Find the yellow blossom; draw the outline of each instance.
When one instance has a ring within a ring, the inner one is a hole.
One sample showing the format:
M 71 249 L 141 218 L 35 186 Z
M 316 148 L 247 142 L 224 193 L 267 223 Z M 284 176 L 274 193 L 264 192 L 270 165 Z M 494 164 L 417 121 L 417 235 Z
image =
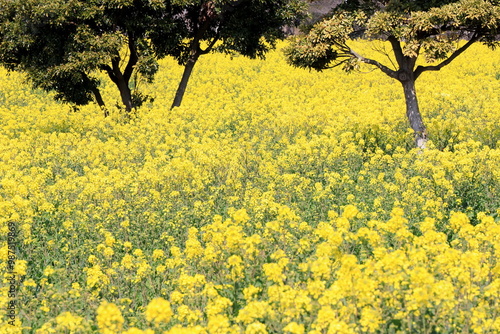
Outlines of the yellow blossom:
M 305 330 L 304 326 L 303 324 L 299 324 L 295 322 L 290 322 L 289 324 L 285 326 L 283 330 L 288 333 L 295 334 L 304 334 Z
M 265 324 L 259 322 L 255 322 L 246 326 L 245 330 L 245 334 L 268 334 L 267 327 Z
M 96 315 L 97 323 L 101 333 L 106 334 L 113 334 L 121 331 L 124 323 L 124 319 L 119 308 L 115 304 L 103 301 L 100 305 L 97 310 L 97 317 Z
M 155 249 L 153 252 L 153 256 L 152 254 L 153 260 L 158 260 L 164 258 L 165 254 L 164 256 L 164 251 L 159 249 Z
M 84 320 L 82 317 L 74 315 L 70 312 L 63 312 L 58 316 L 56 317 L 56 321 L 58 329 L 62 331 L 76 332 L 81 327 L 82 323 Z
M 168 323 L 173 315 L 171 307 L 169 302 L 162 298 L 159 297 L 154 299 L 147 305 L 145 313 L 146 319 L 151 322 L 160 323 Z
M 345 207 L 343 212 L 342 215 L 343 218 L 350 219 L 354 218 L 359 212 L 359 210 L 354 205 L 350 204 Z

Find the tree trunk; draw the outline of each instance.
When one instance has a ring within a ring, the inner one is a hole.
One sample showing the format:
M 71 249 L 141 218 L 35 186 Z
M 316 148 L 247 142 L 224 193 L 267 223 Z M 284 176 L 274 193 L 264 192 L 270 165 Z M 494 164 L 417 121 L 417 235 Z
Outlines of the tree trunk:
M 124 105 L 127 112 L 131 112 L 133 107 L 132 96 L 128 81 L 123 75 L 117 66 L 115 71 L 108 66 L 103 66 L 102 69 L 106 71 L 112 81 L 116 85 L 120 92 L 122 103 Z
M 116 84 L 120 92 L 122 102 L 125 107 L 125 109 L 127 113 L 131 112 L 133 107 L 131 91 L 129 87 L 128 82 L 125 81 L 123 77 L 119 78 Z
M 185 66 L 181 81 L 180 81 L 171 109 L 175 107 L 179 107 L 181 104 L 186 88 L 194 67 L 200 55 L 199 53 L 196 53 L 190 57 Z
M 120 67 L 120 56 L 118 55 L 111 60 L 112 66 L 106 65 L 101 66 L 101 69 L 107 72 L 108 75 L 112 81 L 116 85 L 120 92 L 122 103 L 125 107 L 127 113 L 131 112 L 133 107 L 132 96 L 129 84 L 130 79 L 138 59 L 133 38 L 129 37 L 129 48 L 131 53 L 126 67 L 122 74 Z
M 104 117 L 110 116 L 109 115 L 109 113 L 106 107 L 103 99 L 99 89 L 96 87 L 94 87 L 91 89 L 96 101 L 98 105 L 104 112 Z
M 406 106 L 406 112 L 410 125 L 414 132 L 415 138 L 415 142 L 417 147 L 423 149 L 426 147 L 427 137 L 427 130 L 423 122 L 421 114 L 419 108 L 415 87 L 415 81 L 412 77 L 405 80 L 400 80 L 403 86 L 405 98 Z

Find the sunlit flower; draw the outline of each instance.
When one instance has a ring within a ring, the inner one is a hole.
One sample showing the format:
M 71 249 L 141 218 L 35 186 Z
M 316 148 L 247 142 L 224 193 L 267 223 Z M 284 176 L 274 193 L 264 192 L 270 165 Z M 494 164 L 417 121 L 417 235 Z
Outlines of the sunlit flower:
M 119 308 L 114 304 L 103 301 L 98 308 L 96 317 L 98 326 L 102 334 L 113 334 L 121 331 L 124 323 L 124 319 Z
M 56 322 L 59 329 L 63 331 L 69 331 L 70 333 L 75 332 L 80 328 L 84 319 L 82 317 L 74 315 L 70 312 L 64 312 L 57 316 L 56 318 Z
M 173 315 L 171 307 L 169 302 L 162 298 L 159 297 L 152 300 L 146 307 L 145 316 L 148 321 L 158 323 L 168 323 Z

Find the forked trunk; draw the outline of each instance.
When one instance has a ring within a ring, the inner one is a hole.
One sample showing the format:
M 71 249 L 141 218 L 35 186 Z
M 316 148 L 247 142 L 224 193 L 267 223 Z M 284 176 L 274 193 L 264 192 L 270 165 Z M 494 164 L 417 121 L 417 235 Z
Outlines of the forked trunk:
M 423 149 L 426 147 L 427 139 L 427 130 L 423 122 L 421 114 L 419 108 L 415 87 L 415 80 L 412 78 L 408 80 L 401 81 L 404 91 L 406 106 L 406 112 L 410 125 L 414 132 L 415 139 L 415 143 L 418 148 Z
M 210 52 L 219 38 L 218 33 L 212 38 L 207 47 L 203 50 L 200 46 L 200 42 L 206 38 L 205 34 L 209 30 L 213 23 L 221 15 L 215 9 L 215 1 L 209 1 L 207 2 L 203 2 L 199 8 L 198 16 L 196 19 L 197 27 L 194 31 L 193 39 L 190 44 L 190 48 L 187 61 L 184 67 L 184 71 L 173 101 L 171 108 L 180 107 L 191 75 L 194 67 L 200 56 L 209 52 Z M 233 2 L 230 7 L 235 8 L 239 3 L 239 1 Z
M 131 112 L 133 108 L 132 96 L 131 91 L 129 85 L 129 76 L 125 77 L 121 72 L 116 64 L 114 71 L 110 66 L 104 66 L 102 67 L 108 74 L 110 78 L 115 84 L 119 90 L 121 98 L 122 103 L 125 107 L 127 113 Z M 96 101 L 98 98 L 96 95 Z
M 184 70 L 181 81 L 180 81 L 171 109 L 175 107 L 180 107 L 191 75 L 194 67 L 199 57 L 199 54 L 194 54 L 187 62 L 184 68 Z
M 133 36 L 129 36 L 129 41 L 128 41 L 130 53 L 129 57 L 128 62 L 123 72 L 120 67 L 120 63 L 121 59 L 118 53 L 111 61 L 112 66 L 106 65 L 101 66 L 102 70 L 106 71 L 110 78 L 117 87 L 119 89 L 122 103 L 125 107 L 126 112 L 130 113 L 134 107 L 132 99 L 132 94 L 129 85 L 129 83 L 135 67 L 138 61 L 138 56 L 136 46 L 136 39 L 133 38 Z

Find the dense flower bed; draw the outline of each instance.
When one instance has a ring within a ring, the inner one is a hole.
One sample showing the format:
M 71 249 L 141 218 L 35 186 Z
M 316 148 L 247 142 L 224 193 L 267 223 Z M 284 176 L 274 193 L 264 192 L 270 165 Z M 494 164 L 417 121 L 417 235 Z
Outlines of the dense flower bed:
M 290 68 L 279 51 L 271 53 L 266 61 L 213 55 L 199 61 L 182 107 L 168 111 L 181 69 L 171 60 L 164 61 L 157 81 L 141 88 L 156 99 L 127 121 L 115 110 L 108 119 L 93 105 L 74 113 L 70 107 L 53 102 L 45 93 L 28 90 L 21 76 L 0 71 L 0 269 L 4 278 L 0 295 L 0 332 L 5 333 L 383 333 L 500 333 L 500 196 L 500 69 L 499 54 L 477 45 L 439 73 L 426 73 L 416 85 L 432 141 L 423 153 L 413 149 L 405 115 L 401 87 L 378 71 L 348 75 L 337 70 L 318 73 Z M 15 296 L 17 304 L 15 326 L 10 325 L 6 307 L 9 297 L 7 234 L 13 225 L 18 231 L 15 270 L 21 281 Z M 108 100 L 117 99 L 110 83 L 104 88 Z

